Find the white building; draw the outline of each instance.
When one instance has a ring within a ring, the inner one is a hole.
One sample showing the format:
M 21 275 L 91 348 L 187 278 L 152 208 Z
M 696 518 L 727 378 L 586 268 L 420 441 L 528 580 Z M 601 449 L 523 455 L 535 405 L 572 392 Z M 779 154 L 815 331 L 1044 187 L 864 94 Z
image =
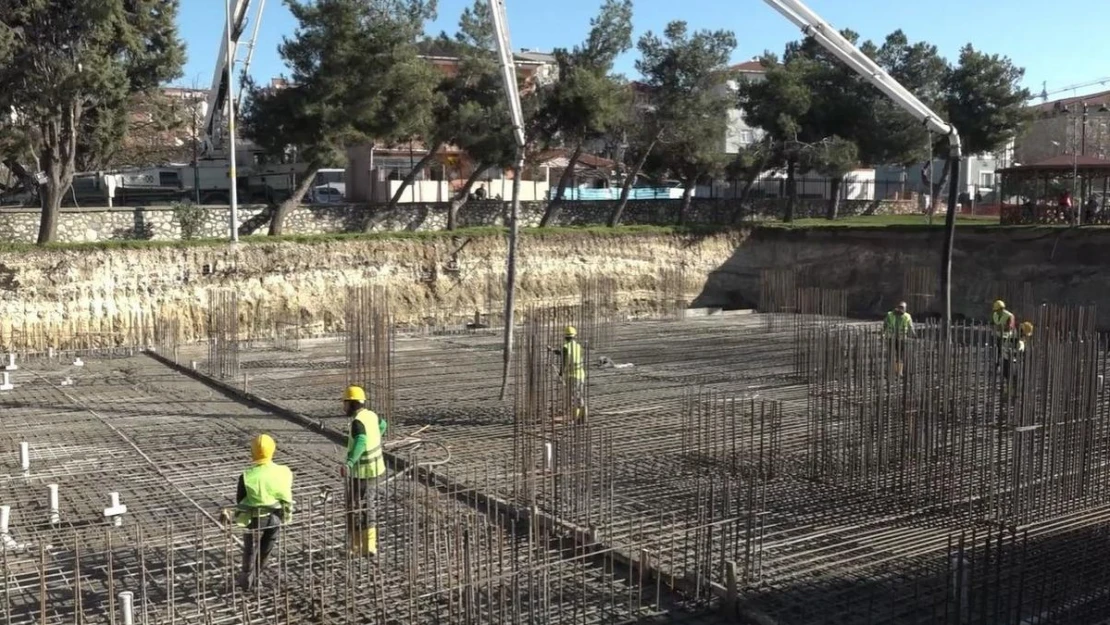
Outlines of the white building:
M 728 110 L 728 124 L 723 143 L 723 152 L 731 154 L 737 153 L 743 148 L 761 140 L 765 134 L 763 130 L 751 126 L 746 123 L 742 110 L 737 106 Z M 764 79 L 766 70 L 759 60 L 753 60 L 730 66 L 729 70 L 735 74 L 736 78 L 727 82 L 723 89 L 727 90 L 729 96 L 735 100 L 738 96 L 740 83 L 760 81 Z

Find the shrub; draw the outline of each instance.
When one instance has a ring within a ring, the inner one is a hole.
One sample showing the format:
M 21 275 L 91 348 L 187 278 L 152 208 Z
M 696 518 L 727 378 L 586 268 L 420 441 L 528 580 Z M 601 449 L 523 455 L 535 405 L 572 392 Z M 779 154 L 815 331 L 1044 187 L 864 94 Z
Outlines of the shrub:
M 207 219 L 208 209 L 202 206 L 194 204 L 191 202 L 180 202 L 173 205 L 172 211 L 180 229 L 182 240 L 191 240 L 197 238 L 201 231 Z

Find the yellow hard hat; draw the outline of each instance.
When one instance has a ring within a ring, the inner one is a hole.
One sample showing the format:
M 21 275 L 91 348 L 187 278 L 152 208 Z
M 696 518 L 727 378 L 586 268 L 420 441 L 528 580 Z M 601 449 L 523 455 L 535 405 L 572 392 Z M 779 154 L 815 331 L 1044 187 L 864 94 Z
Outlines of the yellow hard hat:
M 1034 328 L 1033 324 L 1028 321 L 1024 321 L 1020 326 L 1020 331 L 1023 336 L 1031 336 L 1033 332 Z
M 251 446 L 252 458 L 255 462 L 270 461 L 273 456 L 276 449 L 276 444 L 273 438 L 267 434 L 261 434 L 254 439 Z
M 574 337 L 577 335 L 577 331 L 575 327 L 568 325 L 565 329 L 565 336 L 570 337 Z
M 364 389 L 358 386 L 348 386 L 344 394 L 344 400 L 349 401 L 366 402 L 366 395 Z
M 1006 307 L 1005 302 L 999 299 L 994 301 L 992 307 L 994 311 L 998 311 L 1002 310 Z

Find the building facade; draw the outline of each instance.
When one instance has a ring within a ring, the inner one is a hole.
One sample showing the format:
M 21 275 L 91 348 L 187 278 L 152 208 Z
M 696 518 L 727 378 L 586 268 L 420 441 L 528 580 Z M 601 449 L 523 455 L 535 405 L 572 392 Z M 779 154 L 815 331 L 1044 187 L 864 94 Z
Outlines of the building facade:
M 744 148 L 760 141 L 766 133 L 761 129 L 749 125 L 744 118 L 743 110 L 736 106 L 728 110 L 728 123 L 725 135 L 722 140 L 722 151 L 729 154 L 736 154 Z M 731 66 L 729 70 L 735 75 L 734 79 L 728 81 L 722 88 L 726 94 L 734 100 L 738 99 L 739 87 L 744 83 L 764 80 L 766 71 L 759 60 L 752 60 Z
M 1060 155 L 1090 156 L 1110 161 L 1110 90 L 1082 96 L 1076 96 L 1042 103 L 1033 107 L 1033 118 L 1026 129 L 1019 137 L 1015 144 L 1014 159 L 1017 163 L 1032 165 Z

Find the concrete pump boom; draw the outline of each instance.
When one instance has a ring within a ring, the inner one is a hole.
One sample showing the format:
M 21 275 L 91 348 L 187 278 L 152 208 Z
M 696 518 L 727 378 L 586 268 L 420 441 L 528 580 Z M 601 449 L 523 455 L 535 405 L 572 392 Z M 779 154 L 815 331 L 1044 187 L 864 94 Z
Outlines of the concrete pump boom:
M 231 0 L 230 23 L 225 24 L 211 86 L 208 94 L 206 116 L 201 128 L 202 149 L 205 156 L 209 155 L 215 150 L 222 147 L 220 139 L 225 131 L 227 109 L 230 102 L 234 102 L 236 98 L 230 92 L 228 60 L 234 59 L 239 40 L 245 29 L 248 11 L 252 0 Z
M 799 0 L 765 0 L 765 2 L 802 30 L 804 35 L 812 38 L 820 45 L 877 88 L 931 131 L 948 137 L 950 149 L 950 183 L 946 221 L 946 233 L 940 277 L 941 291 L 944 302 L 943 318 L 946 335 L 951 322 L 951 259 L 955 227 L 955 213 L 957 201 L 961 147 L 960 137 L 955 127 L 945 121 L 845 38 L 831 25 Z

